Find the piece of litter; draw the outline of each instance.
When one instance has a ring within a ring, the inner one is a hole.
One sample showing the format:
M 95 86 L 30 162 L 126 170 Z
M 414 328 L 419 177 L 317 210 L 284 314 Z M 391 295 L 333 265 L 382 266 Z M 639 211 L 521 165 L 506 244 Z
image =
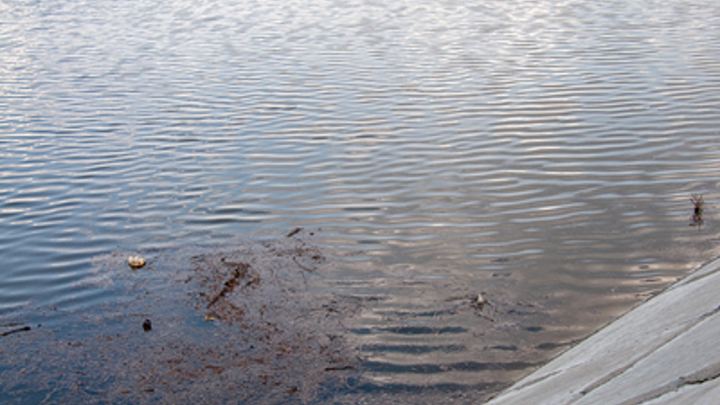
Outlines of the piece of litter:
M 216 318 L 211 316 L 205 316 L 205 322 L 211 322 L 215 320 L 216 320 Z
M 137 256 L 131 256 L 127 259 L 129 266 L 133 269 L 137 269 L 141 268 L 146 265 L 146 261 L 144 258 Z

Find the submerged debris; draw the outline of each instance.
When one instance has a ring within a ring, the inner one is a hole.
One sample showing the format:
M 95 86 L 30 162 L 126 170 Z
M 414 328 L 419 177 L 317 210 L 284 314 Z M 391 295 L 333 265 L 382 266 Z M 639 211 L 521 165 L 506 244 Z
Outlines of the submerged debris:
M 339 295 L 323 288 L 325 255 L 302 231 L 287 238 L 289 230 L 276 238 L 257 241 L 237 240 L 209 245 L 184 245 L 153 250 L 153 272 L 133 271 L 127 268 L 134 253 L 118 252 L 93 259 L 98 272 L 111 276 L 120 299 L 76 312 L 50 313 L 51 317 L 64 316 L 69 329 L 48 329 L 29 334 L 28 339 L 4 339 L 0 361 L 0 392 L 26 403 L 32 392 L 49 392 L 47 402 L 58 403 L 95 404 L 99 393 L 111 403 L 150 404 L 188 402 L 195 403 L 290 404 L 320 404 L 355 380 L 361 361 L 346 322 L 362 309 L 365 301 L 354 296 Z M 4 335 L 30 329 L 23 323 L 7 319 L 0 330 Z M 156 334 L 158 317 L 162 319 L 162 330 Z
M 208 309 L 217 303 L 220 299 L 225 297 L 228 293 L 232 293 L 235 289 L 236 286 L 240 284 L 240 280 L 243 279 L 250 278 L 250 280 L 246 281 L 244 285 L 245 287 L 250 286 L 259 282 L 259 276 L 251 277 L 247 277 L 250 269 L 250 265 L 242 262 L 238 263 L 226 262 L 225 258 L 221 258 L 221 262 L 232 269 L 232 276 L 224 283 L 221 291 L 211 299 L 207 306 Z

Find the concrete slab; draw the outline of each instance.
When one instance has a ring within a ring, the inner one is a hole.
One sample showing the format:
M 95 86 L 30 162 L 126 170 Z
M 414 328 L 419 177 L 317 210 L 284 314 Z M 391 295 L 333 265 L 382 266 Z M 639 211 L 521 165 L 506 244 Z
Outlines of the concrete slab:
M 541 404 L 564 405 L 617 404 L 628 405 L 697 403 L 717 393 L 720 373 L 720 350 L 715 350 L 720 341 L 720 260 L 715 260 L 655 297 L 643 303 L 513 386 L 491 401 L 487 405 L 531 405 Z M 689 403 L 687 398 L 697 398 Z

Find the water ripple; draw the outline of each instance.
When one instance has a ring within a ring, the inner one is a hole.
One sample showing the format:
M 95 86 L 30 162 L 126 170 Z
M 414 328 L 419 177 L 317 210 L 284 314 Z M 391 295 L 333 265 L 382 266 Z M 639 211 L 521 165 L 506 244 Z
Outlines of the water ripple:
M 424 0 L 415 2 L 307 1 L 181 2 L 3 2 L 0 6 L 0 230 L 0 312 L 26 305 L 81 308 L 103 301 L 102 288 L 83 281 L 91 277 L 90 258 L 120 248 L 222 239 L 243 233 L 283 232 L 297 226 L 322 228 L 337 260 L 337 278 L 327 288 L 385 297 L 381 305 L 357 318 L 356 344 L 367 357 L 368 387 L 478 387 L 514 379 L 520 371 L 540 362 L 562 348 L 719 252 L 715 240 L 720 113 L 720 8 L 710 0 L 656 2 L 488 1 L 478 4 Z M 483 291 L 498 302 L 507 320 L 491 325 L 467 306 L 444 304 L 451 296 L 469 297 Z M 532 331 L 514 306 L 517 301 L 535 302 L 546 329 Z M 691 193 L 702 193 L 708 205 L 703 228 L 689 227 Z M 496 378 L 482 373 L 496 365 L 506 371 Z

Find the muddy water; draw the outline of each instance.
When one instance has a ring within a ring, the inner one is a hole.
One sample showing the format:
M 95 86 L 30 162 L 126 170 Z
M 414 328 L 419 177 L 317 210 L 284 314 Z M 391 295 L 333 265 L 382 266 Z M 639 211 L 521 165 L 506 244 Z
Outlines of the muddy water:
M 235 402 L 441 402 L 466 403 L 482 399 L 720 252 L 717 237 L 720 106 L 720 8 L 712 1 L 537 2 L 369 1 L 153 1 L 141 3 L 42 1 L 0 3 L 0 328 L 0 399 L 22 402 L 171 402 L 184 393 L 220 402 L 240 390 Z M 692 192 L 704 196 L 703 226 L 692 225 Z M 132 271 L 123 260 L 136 252 L 150 258 L 146 271 Z M 278 325 L 277 339 L 258 344 L 269 330 L 263 322 Z M 480 293 L 489 301 L 481 310 L 472 302 Z M 275 308 L 273 320 L 256 314 L 264 308 Z M 149 316 L 154 329 L 146 334 L 140 325 Z M 303 363 L 314 376 L 299 380 Z

